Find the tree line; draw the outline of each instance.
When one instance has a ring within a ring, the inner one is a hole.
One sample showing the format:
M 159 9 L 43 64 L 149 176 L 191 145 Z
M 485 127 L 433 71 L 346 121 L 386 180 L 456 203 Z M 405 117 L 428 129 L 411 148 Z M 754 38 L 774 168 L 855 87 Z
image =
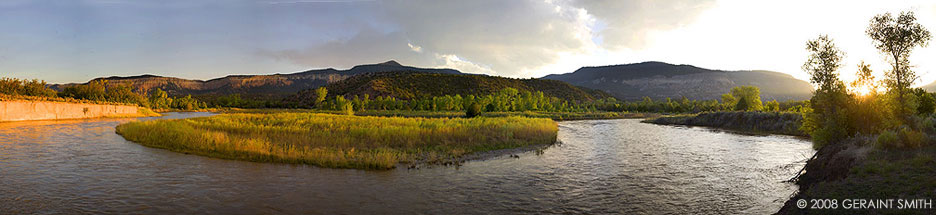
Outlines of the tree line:
M 902 12 L 895 16 L 889 13 L 881 14 L 872 18 L 865 32 L 868 37 L 872 39 L 873 45 L 889 62 L 890 68 L 884 71 L 884 77 L 880 78 L 874 77 L 870 66 L 863 62 L 858 65 L 856 80 L 847 84 L 838 77 L 846 53 L 836 45 L 833 39 L 826 35 L 807 41 L 806 46 L 809 56 L 802 68 L 811 75 L 810 82 L 818 87 L 809 101 L 809 111 L 805 114 L 802 129 L 812 137 L 817 148 L 840 141 L 854 135 L 878 135 L 876 145 L 884 148 L 905 147 L 920 147 L 927 139 L 925 132 L 932 132 L 936 129 L 933 116 L 934 106 L 934 95 L 918 88 L 910 88 L 919 78 L 908 59 L 915 47 L 926 47 L 931 39 L 931 33 L 917 22 L 913 12 Z
M 506 88 L 493 94 L 483 95 L 454 95 L 437 96 L 418 99 L 403 100 L 388 96 L 379 96 L 372 98 L 367 94 L 360 96 L 355 95 L 349 99 L 343 95 L 329 97 L 327 87 L 320 87 L 315 89 L 310 108 L 326 110 L 338 110 L 349 114 L 355 111 L 372 110 L 445 111 L 466 111 L 469 116 L 482 112 L 516 112 L 529 111 L 552 112 L 591 112 L 600 111 L 623 112 L 680 113 L 692 113 L 722 111 L 786 111 L 799 112 L 805 109 L 805 101 L 790 101 L 780 102 L 772 100 L 765 103 L 761 100 L 759 88 L 752 86 L 740 86 L 732 88 L 730 93 L 723 94 L 720 100 L 693 100 L 683 97 L 679 100 L 668 98 L 656 101 L 648 97 L 644 97 L 642 101 L 620 101 L 612 97 L 582 102 L 573 102 L 562 100 L 556 97 L 546 96 L 543 92 L 519 90 L 512 88 Z
M 92 81 L 86 84 L 67 86 L 60 92 L 50 89 L 45 81 L 35 79 L 31 80 L 22 80 L 14 78 L 0 78 L 0 94 L 16 96 L 24 96 L 42 98 L 65 98 L 91 101 L 130 104 L 156 109 L 194 110 L 207 108 L 207 104 L 191 97 L 191 94 L 184 97 L 171 97 L 164 91 L 158 88 L 151 91 L 148 95 L 144 95 L 134 92 L 133 88 L 125 84 L 108 84 L 106 80 L 98 80 Z

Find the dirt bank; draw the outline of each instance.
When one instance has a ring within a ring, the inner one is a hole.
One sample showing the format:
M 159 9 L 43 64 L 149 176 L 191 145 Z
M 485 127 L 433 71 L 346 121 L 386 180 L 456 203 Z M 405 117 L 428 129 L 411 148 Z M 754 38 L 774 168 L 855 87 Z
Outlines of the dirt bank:
M 111 105 L 78 103 L 56 102 L 48 101 L 0 101 L 0 122 L 9 121 L 44 120 L 75 119 L 105 117 L 119 117 L 140 116 L 144 115 L 138 106 L 122 105 Z
M 667 116 L 645 120 L 644 122 L 656 124 L 669 125 L 703 126 L 749 133 L 756 133 L 778 134 L 798 136 L 806 136 L 806 134 L 799 130 L 802 120 L 802 116 L 796 113 L 779 112 L 713 112 L 711 113 L 702 113 L 695 115 L 689 115 Z

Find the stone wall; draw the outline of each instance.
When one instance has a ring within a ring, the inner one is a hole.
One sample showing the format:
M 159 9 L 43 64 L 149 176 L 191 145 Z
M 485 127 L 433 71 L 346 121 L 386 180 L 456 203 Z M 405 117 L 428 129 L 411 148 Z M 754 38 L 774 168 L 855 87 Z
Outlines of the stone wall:
M 139 107 L 126 105 L 108 105 L 77 103 L 55 102 L 43 101 L 0 101 L 0 122 L 5 121 L 45 120 L 70 119 L 91 118 L 113 116 L 127 116 L 138 115 Z

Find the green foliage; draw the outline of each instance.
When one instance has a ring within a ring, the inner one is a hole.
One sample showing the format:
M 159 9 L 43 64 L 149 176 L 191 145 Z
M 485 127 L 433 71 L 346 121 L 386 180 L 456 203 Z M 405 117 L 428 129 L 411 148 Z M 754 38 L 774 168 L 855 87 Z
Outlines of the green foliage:
M 107 92 L 105 86 L 106 81 L 99 81 L 92 81 L 86 84 L 69 86 L 64 88 L 62 92 L 58 93 L 62 97 L 67 97 L 71 98 L 98 101 L 106 101 L 106 97 Z
M 344 98 L 344 96 L 336 96 L 334 101 L 332 103 L 333 109 L 336 110 L 341 111 L 343 114 L 348 115 L 353 115 L 354 113 L 354 107 L 352 101 L 350 101 Z
M 172 99 L 168 97 L 168 94 L 164 91 L 158 88 L 157 88 L 153 90 L 152 90 L 149 95 L 149 99 L 150 107 L 154 109 L 169 109 L 172 103 Z
M 735 106 L 734 110 L 743 111 L 760 111 L 763 105 L 760 96 L 760 89 L 754 86 L 739 86 L 731 89 L 731 93 L 733 97 L 738 98 L 737 103 Z
M 471 118 L 476 117 L 481 115 L 482 111 L 481 105 L 477 103 L 472 103 L 466 110 L 466 117 Z
M 172 102 L 171 108 L 181 110 L 195 110 L 200 109 L 207 108 L 207 105 L 203 102 L 201 102 L 191 97 L 193 96 L 189 95 L 188 95 L 184 97 L 174 98 L 171 100 Z
M 561 81 L 542 79 L 519 79 L 490 76 L 443 74 L 406 71 L 400 71 L 389 73 L 372 73 L 353 76 L 338 82 L 332 83 L 327 86 L 330 94 L 350 96 L 368 94 L 372 96 L 388 96 L 403 100 L 418 100 L 439 97 L 459 95 L 465 96 L 470 95 L 481 96 L 498 94 L 508 88 L 513 88 L 514 92 L 502 92 L 509 96 L 516 96 L 520 93 L 529 92 L 534 95 L 519 95 L 533 97 L 538 96 L 536 92 L 543 92 L 545 97 L 556 97 L 563 101 L 578 102 L 584 102 L 611 97 L 610 95 L 601 91 L 580 88 Z M 312 97 L 311 93 L 305 92 L 306 96 Z
M 368 117 L 310 113 L 274 113 L 270 114 L 226 114 L 209 117 L 186 119 L 139 121 L 118 125 L 116 132 L 129 140 L 147 146 L 220 158 L 266 162 L 301 163 L 333 168 L 392 169 L 399 162 L 427 161 L 431 162 L 452 159 L 471 153 L 541 144 L 551 144 L 556 141 L 558 128 L 556 123 L 550 119 L 517 117 L 433 118 Z
M 737 102 L 737 99 L 733 96 L 731 94 L 725 93 L 727 94 L 722 94 L 721 97 L 722 110 L 728 110 L 732 109 L 736 106 Z
M 772 112 L 776 112 L 780 111 L 780 103 L 775 100 L 772 100 L 767 102 L 764 108 L 764 111 Z
M 875 143 L 875 147 L 882 149 L 889 149 L 906 148 L 913 149 L 922 147 L 928 140 L 927 136 L 922 132 L 911 128 L 907 126 L 901 126 L 897 131 L 885 130 L 880 133 Z
M 845 84 L 838 78 L 838 70 L 844 57 L 844 53 L 835 44 L 833 40 L 822 34 L 818 39 L 807 41 L 806 48 L 810 55 L 802 67 L 806 71 L 811 75 L 810 82 L 818 86 L 809 104 L 812 111 L 805 113 L 802 129 L 812 137 L 814 144 L 814 148 L 820 148 L 824 145 L 838 141 L 850 135 L 854 129 L 849 127 L 847 107 L 851 97 L 847 94 Z
M 644 122 L 659 124 L 670 125 L 703 126 L 728 129 L 744 132 L 757 133 L 765 133 L 804 136 L 806 135 L 799 129 L 802 123 L 802 117 L 799 113 L 783 112 L 762 112 L 733 111 L 729 112 L 705 112 L 697 114 L 691 114 L 668 116 L 645 120 Z
M 920 77 L 915 72 L 910 69 L 910 65 L 909 58 L 913 48 L 919 46 L 923 47 L 927 46 L 932 37 L 929 31 L 920 24 L 916 22 L 916 18 L 913 12 L 902 12 L 895 17 L 888 13 L 878 15 L 872 18 L 868 27 L 866 33 L 874 42 L 874 46 L 884 54 L 892 65 L 892 69 L 885 72 L 885 83 L 890 91 L 896 91 L 899 103 L 905 103 L 904 96 L 908 88 Z
M 53 90 L 48 88 L 46 82 L 41 80 L 35 79 L 29 81 L 12 78 L 2 78 L 0 81 L 0 94 L 15 95 L 31 96 L 42 97 L 55 97 L 57 93 Z
M 324 87 L 318 87 L 320 88 L 316 88 L 314 92 L 315 94 L 314 103 L 316 107 L 319 107 L 326 99 L 328 92 L 328 90 Z
M 826 35 L 820 35 L 817 39 L 806 42 L 806 49 L 809 53 L 807 60 L 802 66 L 802 69 L 811 75 L 810 82 L 818 86 L 817 94 L 822 93 L 826 93 L 829 91 L 837 91 L 839 87 L 844 87 L 844 85 L 839 86 L 841 82 L 838 76 L 838 71 L 844 58 L 845 53 L 836 46 L 833 40 Z
M 934 93 L 929 93 L 924 90 L 920 88 L 911 89 L 911 92 L 916 98 L 917 103 L 916 112 L 918 114 L 926 115 L 934 113 L 936 110 L 936 99 L 933 94 Z
M 612 110 L 619 111 L 623 110 L 623 103 L 613 98 L 600 99 L 592 102 L 570 103 L 555 97 L 548 97 L 542 92 L 534 92 L 518 90 L 513 88 L 506 88 L 496 93 L 487 95 L 447 95 L 405 100 L 387 96 L 377 96 L 375 100 L 370 100 L 369 94 L 364 94 L 363 99 L 356 95 L 350 102 L 355 110 L 359 111 L 366 110 L 402 110 L 425 111 L 465 111 L 468 106 L 475 103 L 479 104 L 485 112 L 511 112 L 534 111 L 557 112 L 583 112 L 599 110 Z M 322 105 L 317 109 L 326 110 L 339 110 L 344 105 L 345 97 L 340 95 Z
M 877 138 L 874 146 L 883 149 L 890 149 L 898 147 L 899 143 L 896 141 L 898 141 L 897 134 L 892 131 L 888 130 L 880 133 Z
M 129 85 L 119 84 L 106 87 L 105 93 L 105 97 L 107 101 L 120 103 L 137 104 L 144 107 L 149 107 L 149 101 L 141 95 L 133 92 L 132 89 Z
M 902 146 L 906 148 L 920 148 L 927 140 L 926 135 L 919 131 L 912 129 L 908 127 L 902 127 L 899 131 L 899 136 L 903 144 Z
M 801 128 L 803 131 L 810 135 L 813 141 L 813 148 L 818 149 L 827 144 L 833 143 L 848 137 L 850 133 L 849 131 L 846 112 L 841 108 L 827 113 L 816 113 L 815 110 L 813 112 L 805 114 L 803 124 Z

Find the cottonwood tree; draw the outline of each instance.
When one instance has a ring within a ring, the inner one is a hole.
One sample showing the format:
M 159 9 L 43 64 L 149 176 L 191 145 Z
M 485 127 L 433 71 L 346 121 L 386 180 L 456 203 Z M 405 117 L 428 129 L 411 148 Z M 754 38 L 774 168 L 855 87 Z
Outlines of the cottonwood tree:
M 915 47 L 919 46 L 923 47 L 927 46 L 931 36 L 930 32 L 917 22 L 913 12 L 901 12 L 897 17 L 893 16 L 889 13 L 881 14 L 876 16 L 870 20 L 870 24 L 865 32 L 874 42 L 875 47 L 887 56 L 889 62 L 892 66 L 891 70 L 885 73 L 885 83 L 890 91 L 895 91 L 900 103 L 906 105 L 906 100 L 904 95 L 911 84 L 920 77 L 910 69 L 909 57 Z
M 742 111 L 758 111 L 762 110 L 763 104 L 760 97 L 760 92 L 759 88 L 752 86 L 739 86 L 731 89 L 732 96 L 737 98 L 737 103 L 735 106 L 735 110 Z
M 320 87 L 316 89 L 315 90 L 315 94 L 316 96 L 314 104 L 315 104 L 316 108 L 321 108 L 320 104 L 321 105 L 324 102 L 328 92 L 326 88 L 324 87 Z
M 819 148 L 828 143 L 847 137 L 849 130 L 847 123 L 845 108 L 849 98 L 845 90 L 845 85 L 839 78 L 838 70 L 841 66 L 845 55 L 827 35 L 821 35 L 817 39 L 808 41 L 805 48 L 809 53 L 807 60 L 801 68 L 812 76 L 809 81 L 818 87 L 810 101 L 812 111 L 805 114 L 802 129 L 812 137 L 814 142 L 814 148 Z

